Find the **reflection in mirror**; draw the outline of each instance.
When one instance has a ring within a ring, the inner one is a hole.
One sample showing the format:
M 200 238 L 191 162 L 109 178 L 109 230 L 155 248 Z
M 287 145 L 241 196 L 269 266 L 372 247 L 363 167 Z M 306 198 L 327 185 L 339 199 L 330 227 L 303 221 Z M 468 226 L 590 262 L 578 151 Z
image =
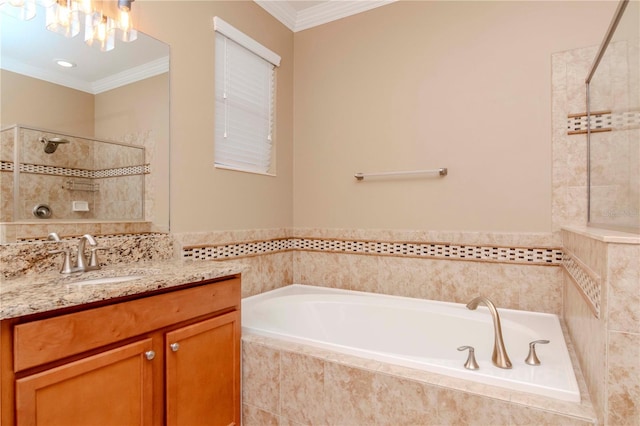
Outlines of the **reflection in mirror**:
M 640 3 L 636 1 L 621 1 L 616 16 L 611 27 L 610 40 L 604 42 L 592 70 L 587 79 L 588 101 L 588 110 L 592 116 L 598 115 L 603 124 L 595 124 L 603 128 L 591 130 L 588 135 L 589 141 L 589 225 L 594 226 L 631 232 L 640 233 Z M 594 122 L 594 117 L 588 121 Z
M 20 126 L 12 126 L 3 130 L 0 139 L 0 160 L 8 165 L 11 161 L 10 154 L 17 153 L 14 164 L 13 199 L 9 197 L 0 207 L 0 218 L 1 222 L 28 221 L 39 218 L 67 220 L 109 220 L 132 221 L 144 220 L 144 176 L 149 167 L 145 165 L 144 147 L 112 143 L 95 139 L 89 139 Z M 48 205 L 49 212 L 46 216 L 38 215 L 37 205 Z M 8 195 L 11 187 L 5 188 Z
M 45 30 L 45 10 L 38 5 L 35 19 L 23 21 L 2 13 L 5 4 L 0 7 L 0 82 L 2 86 L 0 97 L 1 124 L 0 167 L 0 232 L 0 243 L 21 240 L 20 235 L 5 229 L 27 229 L 29 224 L 79 224 L 107 222 L 134 223 L 136 232 L 156 231 L 169 232 L 169 46 L 139 32 L 136 41 L 125 43 L 117 39 L 114 51 L 102 52 L 96 45 L 88 46 L 81 37 L 70 38 Z M 51 207 L 51 217 L 38 218 L 32 210 L 41 203 Z M 47 153 L 41 138 L 51 141 L 57 138 L 70 141 L 57 144 L 54 152 Z M 53 59 L 64 59 L 74 64 L 71 68 L 61 69 Z

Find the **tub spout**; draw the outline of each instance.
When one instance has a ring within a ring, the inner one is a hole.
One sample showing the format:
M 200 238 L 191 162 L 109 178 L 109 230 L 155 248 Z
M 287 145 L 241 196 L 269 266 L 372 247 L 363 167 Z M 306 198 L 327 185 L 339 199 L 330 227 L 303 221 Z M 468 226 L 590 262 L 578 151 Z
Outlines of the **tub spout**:
M 492 361 L 494 365 L 500 368 L 509 369 L 513 367 L 506 351 L 503 339 L 499 314 L 495 306 L 492 301 L 485 297 L 480 296 L 475 298 L 465 306 L 471 310 L 475 310 L 479 304 L 484 304 L 488 309 L 493 319 L 494 331 L 494 347 L 492 357 Z

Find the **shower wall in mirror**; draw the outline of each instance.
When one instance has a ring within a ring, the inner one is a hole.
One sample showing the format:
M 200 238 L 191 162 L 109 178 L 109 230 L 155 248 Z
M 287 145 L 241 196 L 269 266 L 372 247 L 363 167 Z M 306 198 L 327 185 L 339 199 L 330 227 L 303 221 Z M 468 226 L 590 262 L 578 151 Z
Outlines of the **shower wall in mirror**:
M 640 232 L 640 12 L 640 2 L 632 1 L 627 3 L 621 3 L 623 9 L 617 26 L 612 26 L 613 31 L 610 40 L 604 42 L 601 48 L 602 55 L 597 56 L 587 80 L 589 122 L 589 224 L 593 226 L 635 232 Z
M 52 132 L 16 125 L 2 130 L 0 156 L 3 169 L 12 173 L 2 173 L 2 203 L 0 207 L 0 222 L 18 222 L 42 219 L 59 220 L 136 221 L 144 219 L 144 175 L 149 172 L 149 165 L 145 163 L 145 151 L 143 146 L 128 145 Z

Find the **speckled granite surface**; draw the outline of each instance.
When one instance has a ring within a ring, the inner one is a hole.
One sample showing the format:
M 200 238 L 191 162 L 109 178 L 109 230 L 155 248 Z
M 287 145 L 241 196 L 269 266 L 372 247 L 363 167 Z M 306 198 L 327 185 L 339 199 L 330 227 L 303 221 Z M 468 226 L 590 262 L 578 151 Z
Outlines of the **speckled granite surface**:
M 75 255 L 79 238 L 78 236 L 69 237 L 61 235 L 62 242 L 45 241 L 5 244 L 0 244 L 0 276 L 7 278 L 12 278 L 25 275 L 36 274 L 40 275 L 49 271 L 56 271 L 60 269 L 63 260 L 61 254 L 53 255 L 48 251 L 70 248 Z M 124 265 L 134 262 L 167 260 L 173 258 L 173 246 L 171 238 L 168 234 L 153 234 L 107 235 L 95 236 L 99 247 L 103 248 L 99 254 L 100 264 L 104 266 L 117 264 Z M 84 253 L 88 255 L 88 250 Z
M 14 278 L 0 278 L 0 320 L 43 312 L 152 291 L 241 273 L 245 268 L 241 263 L 231 262 L 171 260 L 143 262 L 107 266 L 100 270 L 66 275 L 53 270 L 35 275 L 26 275 Z M 109 277 L 118 277 L 140 275 L 140 277 L 126 282 L 78 285 L 79 281 Z

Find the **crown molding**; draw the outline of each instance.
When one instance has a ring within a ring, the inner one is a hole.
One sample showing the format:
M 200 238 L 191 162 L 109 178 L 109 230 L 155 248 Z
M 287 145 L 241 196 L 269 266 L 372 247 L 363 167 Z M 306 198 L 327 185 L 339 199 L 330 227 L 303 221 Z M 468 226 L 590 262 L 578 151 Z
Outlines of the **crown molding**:
M 170 63 L 169 56 L 166 56 L 139 66 L 130 68 L 124 71 L 112 75 L 103 79 L 95 81 L 91 84 L 93 94 L 97 94 L 139 81 L 158 75 L 165 73 L 169 71 Z
M 296 17 L 296 23 L 294 32 L 300 31 L 363 12 L 395 2 L 397 0 L 359 0 L 351 1 L 331 0 L 303 10 L 298 13 Z
M 300 31 L 363 12 L 395 2 L 397 0 L 330 0 L 315 6 L 310 7 L 298 12 L 290 5 L 288 1 L 275 0 L 253 0 L 260 6 L 294 32 Z
M 95 95 L 105 91 L 129 84 L 164 73 L 169 71 L 169 57 L 167 56 L 113 75 L 103 79 L 92 82 L 88 82 L 78 79 L 70 77 L 62 73 L 50 72 L 38 67 L 34 67 L 19 61 L 15 61 L 10 58 L 3 58 L 1 68 L 13 72 L 85 92 Z
M 282 23 L 291 30 L 295 32 L 296 21 L 297 17 L 297 11 L 290 5 L 288 1 L 259 0 L 258 0 L 253 1 Z

